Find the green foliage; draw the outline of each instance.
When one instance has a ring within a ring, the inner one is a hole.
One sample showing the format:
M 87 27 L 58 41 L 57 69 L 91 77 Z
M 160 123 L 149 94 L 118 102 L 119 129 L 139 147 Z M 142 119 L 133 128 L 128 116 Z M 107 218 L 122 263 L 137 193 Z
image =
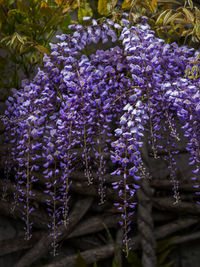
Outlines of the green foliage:
M 179 44 L 184 44 L 186 43 L 191 46 L 198 46 L 200 39 L 200 9 L 194 5 L 192 0 L 183 1 L 171 0 L 146 0 L 142 1 L 138 0 L 124 0 L 122 5 L 122 9 L 129 10 L 130 14 L 130 18 L 132 16 L 133 21 L 142 15 L 149 17 L 149 22 L 153 30 L 155 30 L 158 36 L 159 37 L 165 39 L 169 43 L 176 41 Z
M 91 17 L 90 16 L 92 17 L 93 16 L 93 12 L 87 0 L 81 0 L 79 1 L 78 14 L 78 18 L 79 22 L 82 22 L 83 17 L 87 16 Z
M 115 7 L 117 3 L 117 1 L 115 0 L 99 0 L 98 3 L 98 11 L 100 15 L 109 16 L 107 15 L 111 14 Z
M 67 27 L 70 23 L 70 18 L 69 13 L 70 9 L 77 7 L 76 2 L 78 1 L 70 0 L 55 0 L 57 1 L 49 0 L 44 1 L 42 0 L 21 0 L 11 1 L 0 0 L 0 48 L 4 50 L 4 52 L 0 62 L 0 69 L 2 74 L 2 78 L 0 82 L 0 86 L 6 88 L 14 87 L 19 88 L 19 79 L 18 74 L 20 70 L 25 78 L 30 78 L 36 65 L 42 61 L 43 55 L 44 53 L 49 54 L 49 43 L 52 39 L 58 29 L 60 29 L 67 33 Z
M 74 267 L 88 267 L 87 263 L 86 262 L 82 256 L 79 250 L 78 253 L 78 254 Z
M 78 253 L 74 267 L 88 267 L 88 265 L 85 260 L 82 256 L 79 250 Z M 93 267 L 98 267 L 97 262 L 94 262 L 93 265 Z
M 98 267 L 97 262 L 94 262 L 93 267 Z
M 200 11 L 198 7 L 194 6 L 192 0 L 183 1 L 171 0 L 124 0 L 120 7 L 117 0 L 22 0 L 0 0 L 0 48 L 4 50 L 0 59 L 0 70 L 2 74 L 0 82 L 0 86 L 6 88 L 14 87 L 19 88 L 19 80 L 18 73 L 21 72 L 22 77 L 29 78 L 34 74 L 34 70 L 37 65 L 41 63 L 44 53 L 49 54 L 49 43 L 52 39 L 57 31 L 60 30 L 64 33 L 69 33 L 68 25 L 71 23 L 70 10 L 77 9 L 78 21 L 84 24 L 83 16 L 92 16 L 96 18 L 108 17 L 118 22 L 121 14 L 124 10 L 130 12 L 130 18 L 134 24 L 140 16 L 145 15 L 149 17 L 149 22 L 152 28 L 160 38 L 164 39 L 168 42 L 176 41 L 180 44 L 186 43 L 193 46 L 199 43 L 200 39 Z
M 133 251 L 130 251 L 129 254 L 128 259 L 127 257 L 128 262 L 130 265 L 130 267 L 137 267 L 135 266 L 139 267 L 142 267 L 141 259 L 140 258 L 138 254 L 137 256 L 137 253 Z
M 176 236 L 164 240 L 158 241 L 157 246 L 157 266 L 160 267 L 171 267 L 173 263 L 173 261 L 166 263 L 167 258 L 170 253 L 174 248 L 175 247 L 171 245 L 172 243 L 177 237 Z M 130 251 L 127 259 L 129 264 L 130 264 L 130 267 L 142 267 L 141 257 L 142 256 L 133 251 Z

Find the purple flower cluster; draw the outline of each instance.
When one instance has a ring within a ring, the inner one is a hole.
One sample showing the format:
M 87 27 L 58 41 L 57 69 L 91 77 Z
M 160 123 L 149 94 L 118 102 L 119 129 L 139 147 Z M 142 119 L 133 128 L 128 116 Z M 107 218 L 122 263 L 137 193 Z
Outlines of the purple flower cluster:
M 62 223 L 67 227 L 69 209 L 71 174 L 76 168 L 83 169 L 89 184 L 96 183 L 98 187 L 100 203 L 105 201 L 105 177 L 108 154 L 116 167 L 111 174 L 120 175 L 120 181 L 113 183 L 113 188 L 117 190 L 121 201 L 115 204 L 122 213 L 122 219 L 120 223 L 124 229 L 124 243 L 127 254 L 129 249 L 129 241 L 128 234 L 131 229 L 131 218 L 136 204 L 133 199 L 135 192 L 139 187 L 137 181 L 151 177 L 144 165 L 141 151 L 146 136 L 151 147 L 154 157 L 158 158 L 157 154 L 160 149 L 164 149 L 168 154 L 170 177 L 173 184 L 174 196 L 177 202 L 179 198 L 177 182 L 175 178 L 177 169 L 174 154 L 178 151 L 177 143 L 180 139 L 177 130 L 177 121 L 182 124 L 185 136 L 188 140 L 187 148 L 190 153 L 190 164 L 195 166 L 193 180 L 197 179 L 199 173 L 200 163 L 199 143 L 200 139 L 198 134 L 200 126 L 199 119 L 200 107 L 199 78 L 191 79 L 185 75 L 185 68 L 191 68 L 191 62 L 195 57 L 193 50 L 186 47 L 179 47 L 174 43 L 170 45 L 155 37 L 154 33 L 150 28 L 144 16 L 138 26 L 131 26 L 125 15 L 120 25 L 109 19 L 100 24 L 95 20 L 91 20 L 91 25 L 86 27 L 79 25 L 70 25 L 73 34 L 63 34 L 57 37 L 60 41 L 56 44 L 50 44 L 52 51 L 50 56 L 44 55 L 44 66 L 40 69 L 32 82 L 24 81 L 20 91 L 13 90 L 13 96 L 8 99 L 5 123 L 7 131 L 7 142 L 11 143 L 10 153 L 11 157 L 8 162 L 11 162 L 16 173 L 17 199 L 24 203 L 23 218 L 26 224 L 26 232 L 29 237 L 32 224 L 29 217 L 34 207 L 30 199 L 32 188 L 37 182 L 37 172 L 42 173 L 45 181 L 45 191 L 48 195 L 47 208 L 52 221 L 49 225 L 55 255 L 57 246 L 58 226 Z M 85 54 L 89 45 L 107 41 L 118 42 L 118 46 L 114 45 L 109 50 L 98 50 L 92 54 Z M 81 161 L 77 164 L 78 153 L 81 153 Z M 94 172 L 99 178 L 94 180 Z

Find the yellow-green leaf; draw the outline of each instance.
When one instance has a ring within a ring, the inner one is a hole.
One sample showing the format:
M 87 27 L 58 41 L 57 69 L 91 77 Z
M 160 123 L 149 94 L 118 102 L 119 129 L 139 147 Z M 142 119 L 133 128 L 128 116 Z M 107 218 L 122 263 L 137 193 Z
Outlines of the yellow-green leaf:
M 159 265 L 163 264 L 169 254 L 173 248 L 173 247 L 170 248 L 164 251 L 160 254 L 157 256 L 158 264 Z
M 196 6 L 195 8 L 195 17 L 196 21 L 200 21 L 200 11 Z
M 157 7 L 157 0 L 151 0 L 150 6 L 150 10 L 153 12 L 155 12 Z
M 6 22 L 6 17 L 2 7 L 0 5 L 0 25 L 1 25 Z
M 165 15 L 169 10 L 168 8 L 167 10 L 166 10 L 161 13 L 160 14 L 157 19 L 156 22 L 156 24 L 161 24 L 163 22 L 163 18 Z
M 179 13 L 176 13 L 169 17 L 167 21 L 165 23 L 167 24 L 172 22 L 176 22 L 175 21 L 181 14 L 181 12 L 177 12 Z
M 157 3 L 170 4 L 172 4 L 181 5 L 181 1 L 171 0 L 157 0 Z
M 192 34 L 191 29 L 187 30 L 185 30 L 181 33 L 181 37 L 186 36 L 188 36 Z
M 105 16 L 109 14 L 108 3 L 109 5 L 109 0 L 98 0 L 98 13 L 102 15 L 106 15 Z
M 132 0 L 124 0 L 123 5 L 122 3 L 122 8 L 125 9 L 130 9 L 132 6 L 134 1 Z
M 58 5 L 64 5 L 68 3 L 68 0 L 55 0 L 55 3 Z
M 188 3 L 191 9 L 193 9 L 193 4 L 192 0 L 188 0 Z
M 88 267 L 88 266 L 85 260 L 82 256 L 79 250 L 78 254 L 74 267 Z
M 20 11 L 25 13 L 29 13 L 29 8 L 25 3 L 24 4 L 22 0 L 17 0 L 17 6 Z
M 80 3 L 78 11 L 78 20 L 81 22 L 83 18 L 83 17 L 88 16 L 92 16 L 93 14 L 92 10 L 88 2 L 86 1 L 88 0 L 83 0 L 81 1 L 80 2 Z
M 160 253 L 169 247 L 179 236 L 172 236 L 172 237 L 162 240 L 158 241 L 157 246 L 157 252 Z
M 165 16 L 163 20 L 163 25 L 166 25 L 168 20 L 170 17 L 172 13 L 172 10 L 169 10 L 167 14 Z
M 51 10 L 47 3 L 43 1 L 40 6 L 40 10 L 41 14 L 44 14 L 46 16 L 51 16 L 52 14 Z
M 188 21 L 189 22 L 191 23 L 194 22 L 194 16 L 191 12 L 191 10 L 190 12 L 187 8 L 183 7 L 182 9 L 185 14 L 186 18 Z

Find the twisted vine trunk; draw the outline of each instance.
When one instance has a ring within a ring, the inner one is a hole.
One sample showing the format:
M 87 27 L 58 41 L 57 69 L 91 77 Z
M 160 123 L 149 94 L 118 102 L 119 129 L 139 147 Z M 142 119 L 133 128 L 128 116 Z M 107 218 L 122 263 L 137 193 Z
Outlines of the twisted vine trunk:
M 152 203 L 151 199 L 153 194 L 153 191 L 147 179 L 143 179 L 140 189 L 137 191 L 138 203 L 138 216 L 137 221 L 138 229 L 141 235 L 142 257 L 142 263 L 143 267 L 156 267 L 157 265 L 156 252 L 156 242 L 153 230 L 152 208 Z

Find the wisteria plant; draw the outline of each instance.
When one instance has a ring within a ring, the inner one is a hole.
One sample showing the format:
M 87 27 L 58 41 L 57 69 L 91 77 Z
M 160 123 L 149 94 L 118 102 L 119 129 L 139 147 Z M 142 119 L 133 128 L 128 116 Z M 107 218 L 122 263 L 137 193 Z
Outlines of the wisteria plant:
M 16 189 L 15 200 L 24 203 L 23 219 L 26 226 L 26 237 L 30 239 L 32 224 L 29 217 L 34 208 L 31 198 L 33 185 L 38 183 L 37 171 L 44 177 L 46 189 L 44 191 L 48 196 L 47 207 L 51 222 L 48 226 L 52 237 L 52 244 L 55 255 L 56 251 L 58 234 L 57 229 L 60 224 L 67 226 L 69 207 L 71 176 L 77 167 L 76 163 L 77 153 L 81 153 L 81 162 L 78 167 L 84 171 L 89 184 L 98 183 L 99 203 L 103 203 L 106 197 L 105 190 L 105 175 L 108 171 L 106 167 L 109 160 L 113 162 L 113 170 L 110 175 L 119 175 L 118 181 L 113 183 L 113 187 L 118 193 L 121 201 L 114 204 L 122 214 L 120 224 L 124 230 L 124 247 L 127 254 L 129 249 L 129 233 L 131 229 L 131 216 L 134 212 L 136 204 L 134 196 L 142 179 L 150 179 L 151 175 L 145 167 L 141 151 L 146 137 L 152 149 L 153 156 L 157 160 L 160 150 L 165 151 L 165 159 L 168 163 L 171 181 L 173 186 L 175 202 L 179 201 L 178 185 L 176 178 L 176 168 L 175 154 L 179 152 L 177 144 L 181 140 L 176 126 L 180 124 L 187 141 L 187 149 L 190 154 L 189 164 L 194 167 L 192 180 L 198 180 L 200 168 L 200 122 L 199 118 L 200 110 L 200 103 L 199 78 L 192 79 L 184 70 L 192 70 L 192 64 L 198 53 L 184 46 L 180 47 L 175 43 L 167 44 L 161 39 L 157 38 L 149 26 L 146 17 L 142 17 L 140 23 L 132 26 L 125 13 L 120 23 L 116 23 L 112 20 L 97 21 L 88 17 L 83 18 L 87 26 L 75 24 L 68 26 L 74 33 L 58 35 L 58 43 L 51 44 L 51 55 L 44 55 L 44 66 L 38 69 L 38 73 L 32 81 L 23 80 L 21 90 L 13 90 L 13 95 L 8 99 L 4 122 L 6 126 L 6 142 L 10 143 L 7 164 L 9 169 L 14 168 L 16 175 Z M 98 50 L 94 53 L 86 53 L 92 45 L 110 42 L 114 43 L 111 48 L 106 50 Z

